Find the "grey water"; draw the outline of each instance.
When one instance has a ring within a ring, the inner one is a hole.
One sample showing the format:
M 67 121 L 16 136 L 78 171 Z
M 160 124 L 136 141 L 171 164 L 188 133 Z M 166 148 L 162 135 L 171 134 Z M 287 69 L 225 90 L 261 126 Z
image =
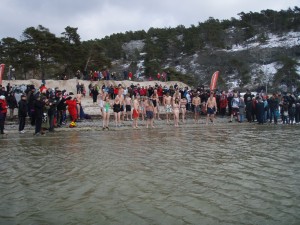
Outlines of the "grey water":
M 0 224 L 116 224 L 172 224 L 236 224 L 240 225 L 265 224 L 279 225 L 286 224 L 300 224 L 300 155 L 299 140 L 300 130 L 298 126 L 211 126 L 199 128 L 194 127 L 174 129 L 170 127 L 159 129 L 124 130 L 102 132 L 94 131 L 57 133 L 43 137 L 32 137 L 32 133 L 22 136 L 15 134 L 0 139 Z

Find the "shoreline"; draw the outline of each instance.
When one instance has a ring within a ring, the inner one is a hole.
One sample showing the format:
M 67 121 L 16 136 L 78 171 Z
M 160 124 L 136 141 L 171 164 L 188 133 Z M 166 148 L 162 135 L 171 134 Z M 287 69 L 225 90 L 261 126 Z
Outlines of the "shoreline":
M 167 124 L 165 119 L 159 120 L 154 120 L 154 124 L 155 128 L 146 128 L 146 121 L 139 120 L 138 123 L 139 128 L 132 128 L 132 120 L 126 121 L 122 121 L 121 127 L 116 127 L 114 123 L 114 118 L 111 119 L 109 125 L 109 130 L 102 130 L 102 119 L 99 118 L 95 119 L 85 119 L 81 121 L 77 122 L 77 126 L 73 128 L 69 128 L 67 123 L 59 128 L 55 128 L 53 132 L 46 131 L 47 136 L 51 136 L 52 134 L 64 132 L 100 132 L 111 132 L 126 131 L 130 130 L 135 131 L 144 131 L 167 130 L 172 131 L 176 130 L 187 129 L 198 129 L 202 130 L 214 128 L 219 129 L 229 129 L 235 127 L 251 127 L 255 129 L 261 127 L 279 127 L 277 128 L 286 127 L 294 127 L 300 124 L 281 124 L 280 121 L 277 125 L 273 123 L 268 122 L 260 125 L 255 122 L 250 123 L 246 121 L 241 123 L 234 121 L 231 123 L 228 122 L 231 117 L 218 118 L 220 117 L 215 118 L 215 122 L 213 125 L 210 121 L 206 126 L 206 116 L 201 116 L 199 122 L 195 123 L 193 118 L 188 118 L 185 123 L 179 122 L 179 126 L 177 127 L 174 126 L 174 119 L 171 120 L 170 124 Z M 5 130 L 6 135 L 1 135 L 6 136 L 10 134 L 17 134 L 21 137 L 22 136 L 32 136 L 34 132 L 34 126 L 31 126 L 28 116 L 27 118 L 24 134 L 19 134 L 18 129 L 18 121 L 14 120 L 13 121 L 9 120 L 6 121 Z M 189 115 L 189 117 L 193 115 Z

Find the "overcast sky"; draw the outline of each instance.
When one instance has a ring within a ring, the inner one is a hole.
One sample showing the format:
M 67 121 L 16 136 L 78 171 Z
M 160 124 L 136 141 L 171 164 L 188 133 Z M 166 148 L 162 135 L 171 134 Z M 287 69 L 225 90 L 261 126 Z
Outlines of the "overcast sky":
M 229 19 L 232 17 L 239 18 L 237 14 L 241 12 L 259 12 L 266 9 L 281 10 L 285 10 L 289 7 L 300 6 L 300 0 L 199 0 L 0 0 L 0 39 L 7 37 L 13 37 L 19 40 L 24 30 L 29 27 L 41 25 L 47 28 L 58 37 L 63 33 L 66 26 L 77 27 L 82 41 L 99 38 L 100 39 L 108 35 L 115 33 L 123 33 L 127 31 L 147 30 L 151 27 L 157 28 L 174 27 L 181 25 L 188 27 L 195 25 L 206 20 L 211 17 L 218 19 Z

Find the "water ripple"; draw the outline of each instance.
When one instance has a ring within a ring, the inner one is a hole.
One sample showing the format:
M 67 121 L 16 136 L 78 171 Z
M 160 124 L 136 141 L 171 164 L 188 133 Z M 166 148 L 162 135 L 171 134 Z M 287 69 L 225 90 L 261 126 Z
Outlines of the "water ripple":
M 297 137 L 300 133 L 299 129 L 293 127 L 275 128 L 271 126 L 227 127 L 202 127 L 175 128 L 141 130 L 127 130 L 115 132 L 76 132 L 64 134 L 55 134 L 40 138 L 34 138 L 28 135 L 21 138 L 17 137 L 2 139 L 0 149 L 0 224 L 178 224 L 279 224 L 297 224 L 300 220 L 300 156 Z

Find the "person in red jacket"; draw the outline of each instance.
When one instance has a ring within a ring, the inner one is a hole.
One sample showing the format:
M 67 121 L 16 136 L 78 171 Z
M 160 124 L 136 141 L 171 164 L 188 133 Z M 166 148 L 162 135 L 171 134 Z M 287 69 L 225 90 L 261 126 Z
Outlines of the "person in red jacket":
M 130 71 L 128 75 L 129 80 L 132 80 L 133 75 L 131 71 Z
M 161 85 L 159 85 L 157 89 L 157 92 L 159 99 L 160 104 L 162 105 L 163 101 L 163 89 Z
M 220 113 L 222 117 L 224 117 L 226 113 L 226 109 L 228 105 L 228 101 L 227 96 L 225 92 L 226 91 L 223 91 L 221 96 L 220 97 Z
M 1 134 L 5 134 L 4 131 L 4 125 L 6 117 L 7 111 L 8 106 L 7 105 L 5 98 L 4 94 L 3 96 L 2 94 L 0 97 L 0 128 Z
M 77 101 L 75 97 L 73 100 L 72 96 L 69 96 L 66 101 L 65 103 L 66 103 L 68 107 L 68 111 L 71 117 L 71 121 L 72 120 L 70 124 L 70 127 L 74 127 L 76 126 L 77 114 L 78 116 L 77 111 Z

